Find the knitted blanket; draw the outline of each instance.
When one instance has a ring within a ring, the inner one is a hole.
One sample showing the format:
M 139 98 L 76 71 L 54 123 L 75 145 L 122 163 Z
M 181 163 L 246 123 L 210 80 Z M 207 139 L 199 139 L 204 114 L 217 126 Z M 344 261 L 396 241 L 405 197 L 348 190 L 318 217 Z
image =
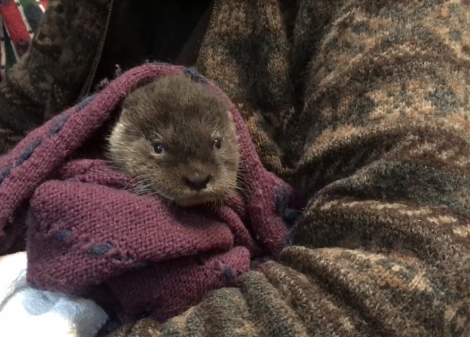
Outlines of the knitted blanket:
M 219 88 L 193 70 L 162 64 L 145 64 L 123 74 L 109 84 L 99 93 L 89 97 L 33 131 L 8 154 L 0 158 L 0 240 L 9 240 L 21 226 L 8 227 L 12 220 L 23 221 L 27 225 L 28 281 L 37 288 L 93 297 L 95 287 L 100 286 L 109 293 L 106 299 L 124 322 L 148 314 L 159 320 L 164 320 L 198 301 L 208 290 L 236 284 L 240 275 L 250 269 L 251 259 L 278 255 L 285 245 L 288 227 L 283 218 L 288 219 L 293 213 L 286 208 L 294 197 L 292 188 L 263 168 L 242 118 L 234 106 Z M 108 122 L 125 96 L 138 86 L 162 76 L 171 76 L 182 72 L 203 83 L 229 103 L 239 138 L 243 179 L 246 183 L 247 197 L 243 199 L 237 195 L 229 195 L 224 206 L 216 210 L 201 206 L 189 209 L 182 209 L 157 198 L 134 195 L 127 190 L 132 183 L 131 178 L 112 170 L 104 159 L 72 159 L 77 152 L 96 131 Z M 28 216 L 18 219 L 15 215 L 27 211 Z

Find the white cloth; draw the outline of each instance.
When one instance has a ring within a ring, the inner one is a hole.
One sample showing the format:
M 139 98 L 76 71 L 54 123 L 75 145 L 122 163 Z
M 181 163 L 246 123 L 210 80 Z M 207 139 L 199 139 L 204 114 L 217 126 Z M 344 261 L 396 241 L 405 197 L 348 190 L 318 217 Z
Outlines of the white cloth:
M 27 285 L 26 279 L 27 257 L 25 252 L 0 257 L 0 337 L 23 337 L 36 336 L 59 337 L 93 337 L 104 324 L 108 318 L 105 312 L 94 301 L 68 296 L 60 293 L 56 293 L 34 289 Z

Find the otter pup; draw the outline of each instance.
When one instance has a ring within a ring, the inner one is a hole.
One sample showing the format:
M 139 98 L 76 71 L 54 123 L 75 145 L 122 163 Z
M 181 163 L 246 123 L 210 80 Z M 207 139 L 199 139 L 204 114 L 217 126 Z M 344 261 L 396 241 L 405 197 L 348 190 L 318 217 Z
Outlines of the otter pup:
M 237 188 L 237 176 L 239 165 L 239 151 L 236 131 L 229 108 L 222 99 L 203 85 L 192 80 L 185 75 L 181 74 L 162 78 L 141 87 L 130 93 L 123 102 L 121 114 L 108 139 L 109 149 L 108 153 L 112 163 L 133 178 L 139 191 L 150 194 L 157 193 L 163 197 L 181 206 L 190 206 L 219 201 L 230 191 Z

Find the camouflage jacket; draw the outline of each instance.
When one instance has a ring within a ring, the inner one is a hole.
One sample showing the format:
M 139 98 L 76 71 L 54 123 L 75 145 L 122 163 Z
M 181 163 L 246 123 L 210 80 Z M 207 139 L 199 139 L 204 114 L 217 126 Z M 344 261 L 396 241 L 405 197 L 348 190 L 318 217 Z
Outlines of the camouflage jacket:
M 280 260 L 268 262 L 259 270 L 246 273 L 239 288 L 224 288 L 208 294 L 204 300 L 181 315 L 161 324 L 146 320 L 121 328 L 114 336 L 391 336 L 468 336 L 470 332 L 470 130 L 469 114 L 470 44 L 470 5 L 469 1 L 439 0 L 293 0 L 217 0 L 197 60 L 198 69 L 224 89 L 244 115 L 259 153 L 266 167 L 302 188 L 309 198 L 302 218 L 293 229 L 291 246 L 285 249 Z M 112 4 L 112 0 L 51 0 L 28 54 L 10 71 L 0 87 L 0 124 L 13 133 L 23 132 L 69 105 L 89 90 Z

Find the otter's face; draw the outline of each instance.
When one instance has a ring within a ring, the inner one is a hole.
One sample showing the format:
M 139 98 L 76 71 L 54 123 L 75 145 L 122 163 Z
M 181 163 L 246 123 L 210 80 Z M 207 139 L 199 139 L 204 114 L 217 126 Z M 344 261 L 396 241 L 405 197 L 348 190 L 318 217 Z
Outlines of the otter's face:
M 156 193 L 182 206 L 188 206 L 221 200 L 228 192 L 237 188 L 237 176 L 239 165 L 239 152 L 236 131 L 226 106 L 220 99 L 198 84 L 190 82 L 191 87 L 185 91 L 177 87 L 173 90 L 170 84 L 155 92 L 155 87 L 151 95 L 129 96 L 129 100 L 124 102 L 122 115 L 109 139 L 111 160 L 133 177 L 142 193 Z

